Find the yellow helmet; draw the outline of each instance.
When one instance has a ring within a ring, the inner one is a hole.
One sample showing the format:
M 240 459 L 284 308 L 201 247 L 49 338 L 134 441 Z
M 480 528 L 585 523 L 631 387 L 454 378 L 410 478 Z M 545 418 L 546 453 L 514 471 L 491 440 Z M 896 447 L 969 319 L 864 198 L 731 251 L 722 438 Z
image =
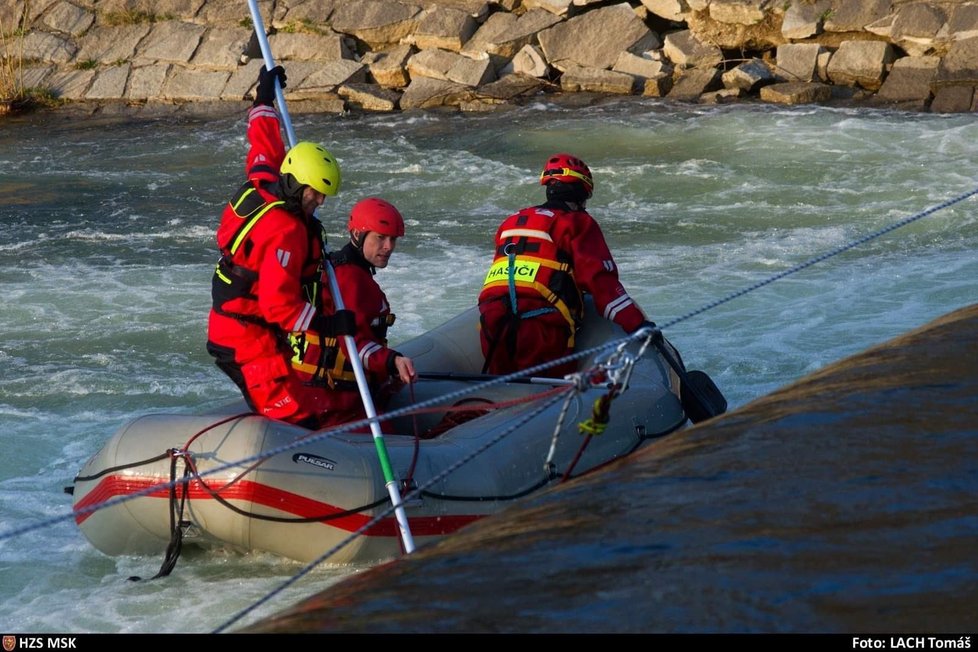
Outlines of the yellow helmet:
M 337 194 L 341 181 L 341 175 L 339 166 L 335 158 L 330 152 L 321 146 L 311 142 L 305 141 L 298 143 L 287 152 L 280 169 L 288 187 L 293 185 L 285 175 L 290 175 L 296 184 L 300 186 L 309 186 L 324 195 L 333 196 Z

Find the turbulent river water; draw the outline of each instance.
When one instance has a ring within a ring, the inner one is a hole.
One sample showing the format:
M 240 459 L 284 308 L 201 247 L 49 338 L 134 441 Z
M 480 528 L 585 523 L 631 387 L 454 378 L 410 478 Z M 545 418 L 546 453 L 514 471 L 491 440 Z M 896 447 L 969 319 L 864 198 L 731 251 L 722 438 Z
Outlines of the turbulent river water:
M 82 464 L 125 420 L 147 411 L 200 411 L 233 400 L 237 392 L 203 350 L 217 216 L 243 174 L 245 116 L 236 119 L 132 121 L 32 117 L 0 123 L 0 429 L 5 447 L 0 463 L 0 629 L 15 632 L 208 632 L 275 589 L 302 567 L 265 554 L 185 552 L 170 578 L 132 584 L 126 577 L 155 573 L 160 558 L 104 556 L 90 546 L 70 519 L 70 497 L 62 493 Z M 390 337 L 394 343 L 425 331 L 473 304 L 491 255 L 490 237 L 502 217 L 543 197 L 536 179 L 545 156 L 567 150 L 587 160 L 597 184 L 589 209 L 602 225 L 627 287 L 651 318 L 665 324 L 975 189 L 978 125 L 972 117 L 819 107 L 781 108 L 748 104 L 705 108 L 631 98 L 575 108 L 542 102 L 494 114 L 419 113 L 294 117 L 299 138 L 325 143 L 341 161 L 343 189 L 320 212 L 335 248 L 342 244 L 345 215 L 357 198 L 378 194 L 399 206 L 408 226 L 389 267 L 377 274 L 398 316 Z M 735 410 L 841 359 L 974 302 L 978 283 L 978 218 L 972 197 L 676 323 L 666 333 L 692 367 L 708 370 Z M 254 611 L 245 622 L 267 616 L 363 570 L 323 566 Z M 694 624 L 693 606 L 679 603 L 644 622 L 619 623 L 610 630 L 657 631 L 710 630 Z M 551 544 L 585 565 L 600 552 L 568 530 Z M 819 459 L 842 468 L 868 464 L 868 450 L 845 446 L 822 452 Z M 737 510 L 767 509 L 781 486 L 743 496 Z M 730 505 L 702 495 L 701 518 L 721 521 L 733 516 Z M 750 570 L 756 578 L 777 573 L 760 538 Z M 880 475 L 905 472 L 907 456 L 871 460 Z M 779 464 L 778 447 L 760 444 L 752 454 L 765 469 Z M 634 535 L 608 531 L 602 546 L 634 546 Z M 675 523 L 677 541 L 697 536 L 699 525 Z M 815 536 L 817 557 L 833 553 L 832 537 Z M 911 514 L 912 503 L 895 499 L 889 510 Z M 49 520 L 52 524 L 9 537 L 6 533 Z M 796 628 L 812 627 L 811 614 L 799 613 Z M 610 483 L 601 490 L 607 501 L 618 500 Z

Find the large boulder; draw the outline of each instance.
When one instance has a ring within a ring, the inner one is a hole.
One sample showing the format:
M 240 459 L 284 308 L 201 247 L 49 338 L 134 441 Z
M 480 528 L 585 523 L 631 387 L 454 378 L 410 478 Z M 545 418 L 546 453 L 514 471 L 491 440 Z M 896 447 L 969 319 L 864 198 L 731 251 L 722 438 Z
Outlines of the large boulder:
M 241 56 L 250 41 L 252 30 L 237 26 L 221 28 L 212 28 L 207 31 L 191 60 L 192 65 L 210 68 L 220 68 L 233 69 L 238 66 L 241 61 Z
M 934 84 L 939 87 L 946 86 L 969 86 L 978 85 L 978 36 L 971 38 L 955 41 L 946 55 L 942 58 Z
M 893 0 L 831 0 L 831 7 L 827 10 L 824 25 L 825 32 L 851 33 L 865 32 L 866 26 L 878 21 L 889 15 L 894 4 Z
M 831 86 L 819 83 L 793 82 L 787 82 L 769 85 L 761 88 L 759 96 L 762 101 L 773 103 L 791 105 L 825 102 L 831 99 L 832 95 Z
M 641 0 L 642 4 L 651 14 L 672 22 L 683 22 L 690 11 L 689 6 L 685 0 Z
M 691 68 L 680 72 L 667 96 L 670 99 L 682 101 L 697 101 L 706 93 L 722 88 L 721 72 L 714 68 Z
M 509 60 L 526 45 L 536 45 L 538 33 L 562 21 L 557 16 L 539 9 L 533 9 L 520 16 L 505 12 L 498 12 L 491 15 L 466 44 L 462 52 L 475 54 L 483 52 Z
M 937 74 L 940 58 L 935 56 L 910 56 L 897 59 L 876 96 L 881 100 L 890 102 L 927 101 L 931 95 L 931 85 Z
M 151 28 L 149 23 L 126 25 L 114 27 L 110 26 L 97 26 L 93 28 L 78 40 L 79 48 L 77 60 L 82 61 L 88 61 L 107 62 L 133 59 L 137 46 L 146 36 Z
M 353 59 L 353 54 L 343 35 L 327 31 L 323 33 L 299 32 L 280 32 L 269 36 L 269 44 L 277 59 L 281 61 L 307 61 L 311 60 L 326 61 L 342 59 Z
M 113 66 L 97 71 L 96 75 L 84 96 L 87 100 L 120 100 L 124 95 L 131 67 L 131 63 L 118 66 Z
M 402 88 L 408 85 L 410 80 L 407 70 L 407 63 L 414 52 L 414 48 L 409 44 L 401 44 L 385 50 L 371 52 L 363 56 L 361 62 L 368 66 L 371 75 L 377 84 L 385 88 Z
M 747 50 L 759 50 L 774 47 L 786 41 L 782 33 L 782 23 L 784 2 L 771 2 L 771 0 L 711 0 L 707 11 L 698 11 L 690 13 L 687 22 L 689 28 L 702 40 L 723 48 Z
M 888 37 L 890 41 L 912 56 L 926 54 L 934 50 L 938 36 L 946 22 L 946 17 L 942 8 L 918 2 L 908 5 L 899 7 L 894 15 Z
M 417 26 L 410 38 L 418 49 L 438 48 L 455 52 L 459 52 L 476 31 L 478 24 L 474 18 L 466 12 L 448 7 L 435 6 L 425 10 L 418 20 Z
M 844 41 L 830 59 L 827 72 L 833 84 L 848 86 L 857 86 L 874 91 L 880 88 L 889 66 L 895 59 L 893 47 L 888 43 L 880 41 L 861 41 Z
M 63 32 L 75 37 L 82 35 L 91 27 L 95 20 L 95 15 L 91 12 L 68 2 L 62 1 L 58 2 L 42 16 L 41 22 L 53 30 Z
M 495 73 L 487 54 L 479 59 L 475 59 L 444 50 L 432 49 L 420 51 L 409 59 L 407 67 L 412 79 L 420 77 L 451 81 L 455 83 L 470 87 L 480 86 L 496 79 Z
M 632 75 L 604 69 L 575 66 L 571 66 L 561 75 L 560 84 L 562 90 L 574 92 L 582 91 L 615 94 L 632 94 L 637 79 Z
M 746 94 L 753 93 L 761 87 L 776 82 L 776 77 L 769 67 L 762 61 L 755 58 L 741 64 L 721 75 L 722 82 L 725 88 L 742 90 Z
M 287 0 L 274 3 L 274 14 L 270 24 L 277 29 L 282 29 L 300 24 L 325 25 L 337 7 L 346 0 Z M 240 7 L 240 0 L 220 0 L 233 2 Z M 207 5 L 214 5 L 214 0 L 209 0 Z
M 969 39 L 978 36 L 978 3 L 968 2 L 953 7 L 947 23 L 947 35 L 953 41 Z
M 786 81 L 799 81 L 803 82 L 818 81 L 826 81 L 825 70 L 827 66 L 830 54 L 826 49 L 817 43 L 799 43 L 795 44 L 785 44 L 778 47 L 776 53 L 777 75 Z
M 822 0 L 800 1 L 796 0 L 790 4 L 784 15 L 782 22 L 781 33 L 787 39 L 804 39 L 819 35 L 823 30 L 824 20 L 831 6 L 831 0 Z
M 381 49 L 392 44 L 396 44 L 416 30 L 417 20 L 422 11 L 421 7 L 388 0 L 348 0 L 339 5 L 331 16 L 330 23 L 335 31 L 355 36 L 363 41 L 372 49 Z
M 32 31 L 21 38 L 19 43 L 14 42 L 11 51 L 21 53 L 24 60 L 50 63 L 64 64 L 74 59 L 78 49 L 72 40 L 51 33 L 36 31 Z
M 574 66 L 589 68 L 607 69 L 614 65 L 622 51 L 642 51 L 659 47 L 658 37 L 640 20 L 628 3 L 621 3 L 593 10 L 560 23 L 538 34 L 540 47 L 549 63 L 562 71 Z
M 166 81 L 163 88 L 160 92 L 162 97 L 169 101 L 183 101 L 218 100 L 230 76 L 230 72 L 222 71 L 213 71 L 205 72 L 176 67 Z
M 148 35 L 139 43 L 134 58 L 134 62 L 167 62 L 184 64 L 188 63 L 200 44 L 206 30 L 204 26 L 188 22 L 172 20 L 154 23 Z
M 975 88 L 970 86 L 954 86 L 940 88 L 936 91 L 934 99 L 931 105 L 931 111 L 939 113 L 949 113 L 972 112 L 976 111 L 976 97 Z
M 405 90 L 400 99 L 400 106 L 402 110 L 431 108 L 447 106 L 457 106 L 463 101 L 469 100 L 473 97 L 471 88 L 453 82 L 422 77 L 411 81 L 410 85 Z
M 680 30 L 666 35 L 664 40 L 663 51 L 666 57 L 678 67 L 683 68 L 708 68 L 715 67 L 721 64 L 723 60 L 723 54 L 720 48 L 713 44 L 702 40 L 690 30 Z

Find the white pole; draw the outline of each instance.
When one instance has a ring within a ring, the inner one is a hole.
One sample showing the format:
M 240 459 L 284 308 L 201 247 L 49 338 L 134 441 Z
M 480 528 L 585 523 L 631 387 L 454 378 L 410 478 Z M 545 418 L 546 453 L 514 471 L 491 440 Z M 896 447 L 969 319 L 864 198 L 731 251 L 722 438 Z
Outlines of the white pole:
M 346 334 L 343 338 L 347 348 L 349 361 L 352 366 L 367 417 L 371 419 L 370 426 L 389 494 L 393 505 L 405 552 L 410 553 L 416 550 L 399 491 L 398 483 L 393 473 L 380 425 L 376 419 L 377 415 L 354 337 Z M 271 70 L 275 66 L 261 16 L 257 6 L 257 0 L 249 0 L 253 25 L 261 48 L 266 69 Z M 297 140 L 286 105 L 283 91 L 276 77 L 275 86 L 279 110 L 291 146 L 295 145 Z M 333 299 L 337 310 L 344 310 L 344 305 L 333 267 L 328 259 L 324 257 L 323 264 L 326 270 Z

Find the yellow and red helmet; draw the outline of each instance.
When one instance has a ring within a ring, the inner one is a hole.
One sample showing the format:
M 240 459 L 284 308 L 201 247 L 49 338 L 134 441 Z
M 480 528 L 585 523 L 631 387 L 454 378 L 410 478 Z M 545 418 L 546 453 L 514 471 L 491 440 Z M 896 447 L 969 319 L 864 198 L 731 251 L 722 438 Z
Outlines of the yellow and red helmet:
M 351 210 L 347 230 L 363 232 L 370 231 L 393 237 L 402 237 L 405 231 L 403 218 L 398 210 L 390 203 L 382 199 L 374 197 L 368 197 L 357 202 Z
M 557 153 L 548 158 L 540 178 L 540 183 L 545 186 L 554 181 L 571 184 L 575 183 L 583 185 L 589 199 L 593 191 L 593 183 L 591 173 L 588 167 L 581 159 L 566 153 Z

